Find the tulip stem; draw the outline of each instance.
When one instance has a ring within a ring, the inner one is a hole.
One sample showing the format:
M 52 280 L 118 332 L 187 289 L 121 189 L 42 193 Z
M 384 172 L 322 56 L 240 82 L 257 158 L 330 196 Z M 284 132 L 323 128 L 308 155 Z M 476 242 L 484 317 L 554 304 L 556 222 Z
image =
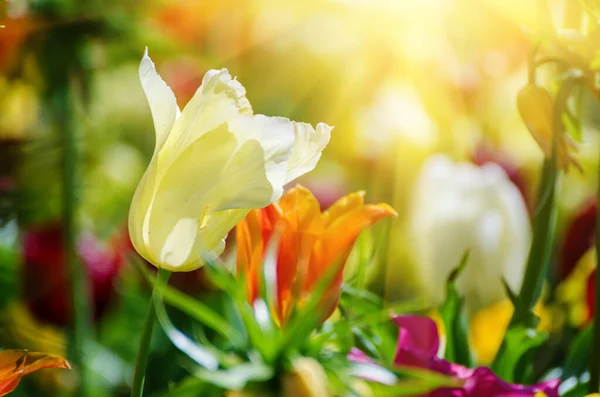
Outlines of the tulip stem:
M 596 211 L 596 235 L 595 239 L 596 255 L 596 266 L 595 277 L 594 300 L 593 336 L 591 360 L 590 363 L 590 379 L 588 387 L 590 395 L 591 394 L 600 392 L 600 315 L 597 314 L 600 307 L 600 255 L 598 254 L 600 251 L 600 233 L 597 231 L 600 230 L 600 211 Z M 599 162 L 598 174 L 597 201 L 600 202 L 600 164 Z
M 135 366 L 133 382 L 132 383 L 131 397 L 141 397 L 143 392 L 144 383 L 153 331 L 156 320 L 156 314 L 153 302 L 156 299 L 161 299 L 161 289 L 166 285 L 171 274 L 168 270 L 163 269 L 159 269 L 153 288 L 151 297 L 149 301 L 148 307 L 142 332 Z

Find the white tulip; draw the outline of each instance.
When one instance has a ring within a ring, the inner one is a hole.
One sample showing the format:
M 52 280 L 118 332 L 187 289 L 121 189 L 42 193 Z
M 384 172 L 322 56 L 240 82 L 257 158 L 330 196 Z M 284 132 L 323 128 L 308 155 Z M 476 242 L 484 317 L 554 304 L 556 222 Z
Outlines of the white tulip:
M 157 73 L 154 65 L 146 52 L 140 65 L 139 76 L 150 106 L 156 133 L 155 151 L 146 172 L 137 189 L 130 208 L 129 225 L 131 239 L 137 251 L 155 266 L 173 271 L 189 271 L 202 266 L 206 254 L 219 255 L 223 252 L 227 233 L 252 209 L 265 207 L 282 196 L 284 185 L 315 167 L 330 137 L 331 127 L 321 123 L 314 128 L 307 124 L 294 122 L 285 118 L 254 115 L 243 86 L 224 69 L 208 71 L 194 96 L 183 110 L 179 110 L 173 92 Z
M 458 279 L 457 286 L 466 298 L 467 308 L 471 311 L 487 306 L 506 297 L 501 281 L 503 277 L 512 289 L 517 291 L 521 285 L 531 241 L 531 227 L 526 205 L 518 189 L 509 179 L 503 169 L 491 163 L 480 167 L 470 163 L 456 163 L 442 155 L 434 155 L 424 164 L 416 187 L 410 224 L 417 270 L 422 278 L 426 292 L 436 303 L 445 298 L 446 281 L 450 273 L 457 265 L 465 252 L 470 251 L 468 264 Z

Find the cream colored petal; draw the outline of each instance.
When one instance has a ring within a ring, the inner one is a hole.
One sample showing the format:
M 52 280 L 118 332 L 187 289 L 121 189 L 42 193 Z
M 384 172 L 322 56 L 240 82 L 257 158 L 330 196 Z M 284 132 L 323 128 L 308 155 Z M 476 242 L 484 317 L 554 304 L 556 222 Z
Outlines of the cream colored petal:
M 224 210 L 242 208 L 245 216 L 248 208 L 256 208 L 268 205 L 272 196 L 272 187 L 266 176 L 263 149 L 257 140 L 248 140 L 239 148 L 235 137 L 227 128 L 227 124 L 223 125 L 204 135 L 196 141 L 176 159 L 166 172 L 151 202 L 149 214 L 146 218 L 149 241 L 147 245 L 149 253 L 145 257 L 159 267 L 164 267 L 174 271 L 188 270 L 192 267 L 199 267 L 200 258 L 207 253 L 198 246 L 201 235 L 206 241 L 205 232 L 212 235 L 210 243 L 201 244 L 209 251 L 218 251 L 221 247 L 214 242 L 220 242 L 235 224 L 216 225 L 214 221 L 220 219 L 214 215 Z M 195 220 L 198 231 L 197 239 L 189 230 L 190 220 Z M 181 219 L 189 219 L 182 224 Z
M 274 186 L 269 178 L 269 173 L 278 174 L 272 170 L 278 165 L 264 163 L 263 147 L 257 140 L 248 140 L 236 152 L 222 173 L 219 181 L 207 196 L 207 201 L 214 205 L 214 211 L 218 211 L 230 209 L 237 209 L 262 208 L 271 203 L 275 188 L 282 190 L 278 185 Z M 281 167 L 279 175 L 285 175 L 285 167 Z
M 159 169 L 161 174 L 173 160 L 195 141 L 208 132 L 213 130 L 226 122 L 237 118 L 241 115 L 252 115 L 252 109 L 245 95 L 245 89 L 238 81 L 232 78 L 226 68 L 221 70 L 209 70 L 205 75 L 202 83 L 193 97 L 185 107 L 175 125 L 159 155 Z
M 258 143 L 262 149 L 264 156 L 264 170 L 261 174 L 265 174 L 271 185 L 272 189 L 272 193 L 268 202 L 255 206 L 256 208 L 265 206 L 279 199 L 283 192 L 283 187 L 287 181 L 286 177 L 288 166 L 288 160 L 293 150 L 295 140 L 294 123 L 288 119 L 280 117 L 269 117 L 262 115 L 256 115 L 252 116 L 243 116 L 229 122 L 229 129 L 236 137 L 240 146 L 245 144 L 249 141 L 254 141 Z
M 156 135 L 155 153 L 160 150 L 180 113 L 175 96 L 171 89 L 157 73 L 154 64 L 148 55 L 147 47 L 139 68 L 139 75 L 141 83 L 149 104 L 154 123 Z
M 207 200 L 207 196 L 213 187 L 218 185 L 224 169 L 235 152 L 237 143 L 232 135 L 227 133 L 225 124 L 200 138 L 177 158 L 165 173 L 157 188 L 156 193 L 152 200 L 147 219 L 147 229 L 150 233 L 148 244 L 150 252 L 149 258 L 155 265 L 161 267 L 165 266 L 161 259 L 164 258 L 163 248 L 170 234 L 181 219 L 187 218 L 196 220 L 199 229 L 210 204 Z M 184 251 L 192 252 L 193 240 Z M 181 265 L 188 263 L 184 261 Z
M 161 265 L 170 269 L 178 269 L 187 262 L 194 248 L 196 238 L 199 228 L 199 220 L 192 218 L 183 218 L 179 219 L 168 235 L 161 249 L 160 260 Z
M 248 214 L 249 210 L 245 209 L 231 209 L 212 213 L 205 221 L 205 227 L 200 230 L 198 237 L 198 243 L 197 248 L 200 252 L 212 254 L 215 257 L 221 255 L 225 247 L 225 239 L 228 233 Z M 203 258 L 207 260 L 213 259 L 205 254 Z
M 295 142 L 291 155 L 288 162 L 288 170 L 286 179 L 286 183 L 290 182 L 304 174 L 314 169 L 321 156 L 322 152 L 329 142 L 330 138 L 330 133 L 333 128 L 323 123 L 318 123 L 315 130 L 310 124 L 304 123 L 300 123 L 294 122 Z
M 140 182 L 134 194 L 130 207 L 128 221 L 128 226 L 130 238 L 134 247 L 139 254 L 151 263 L 157 263 L 149 249 L 149 215 L 153 200 L 155 187 L 154 183 L 155 177 L 155 163 L 151 162 Z

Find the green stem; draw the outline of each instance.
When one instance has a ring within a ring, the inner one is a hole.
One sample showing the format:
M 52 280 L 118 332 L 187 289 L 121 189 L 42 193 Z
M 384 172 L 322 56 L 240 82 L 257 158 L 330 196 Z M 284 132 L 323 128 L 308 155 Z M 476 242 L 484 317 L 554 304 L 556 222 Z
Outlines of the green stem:
M 540 296 L 545 276 L 547 272 L 552 249 L 552 237 L 556 219 L 554 201 L 558 174 L 556 162 L 556 155 L 544 160 L 540 185 L 538 195 L 538 201 L 537 212 L 534 217 L 533 224 L 533 238 L 522 285 L 519 294 L 519 299 L 523 309 L 530 310 L 534 307 Z M 514 322 L 521 320 L 518 315 L 518 310 L 515 310 Z
M 171 274 L 168 270 L 163 269 L 159 269 L 157 277 L 152 291 L 152 295 L 149 302 L 137 356 L 136 361 L 133 380 L 132 384 L 131 397 L 141 397 L 143 392 L 144 383 L 149 354 L 153 331 L 156 320 L 156 315 L 154 305 L 154 299 L 161 299 L 160 289 L 166 285 Z
M 75 138 L 75 128 L 72 113 L 71 98 L 68 80 L 57 87 L 52 99 L 53 114 L 56 118 L 56 126 L 62 133 L 63 155 L 62 174 L 63 178 L 63 221 L 65 258 L 69 274 L 72 305 L 72 340 L 70 356 L 72 363 L 79 371 L 79 379 L 77 395 L 88 396 L 87 383 L 87 371 L 84 364 L 84 352 L 86 343 L 91 337 L 92 332 L 87 281 L 86 270 L 77 258 L 76 249 L 76 226 L 75 222 L 76 204 L 76 175 L 77 153 Z
M 595 244 L 596 248 L 596 261 L 595 284 L 595 297 L 594 304 L 595 312 L 593 320 L 593 333 L 592 351 L 590 365 L 590 372 L 589 393 L 591 394 L 600 392 L 600 315 L 597 314 L 600 307 L 600 255 L 598 254 L 600 251 L 600 233 L 596 232 Z M 597 199 L 600 202 L 600 164 L 599 162 L 598 176 Z M 600 211 L 597 211 L 596 218 L 596 231 L 600 230 Z

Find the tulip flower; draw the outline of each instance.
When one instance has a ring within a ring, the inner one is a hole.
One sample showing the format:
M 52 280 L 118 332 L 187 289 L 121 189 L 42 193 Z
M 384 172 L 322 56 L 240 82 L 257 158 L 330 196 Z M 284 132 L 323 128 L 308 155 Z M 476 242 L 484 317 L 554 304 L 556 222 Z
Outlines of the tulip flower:
M 260 293 L 258 289 L 265 252 L 271 238 L 278 238 L 277 275 L 277 291 L 276 320 L 281 324 L 285 324 L 294 306 L 302 304 L 322 278 L 332 266 L 340 266 L 332 283 L 323 298 L 323 319 L 327 318 L 335 308 L 340 292 L 344 264 L 356 239 L 361 231 L 380 219 L 397 214 L 388 204 L 364 204 L 364 193 L 360 192 L 343 197 L 322 213 L 319 204 L 310 191 L 300 185 L 288 191 L 279 202 L 263 209 L 251 211 L 246 218 L 239 223 L 236 230 L 237 252 L 237 272 L 247 278 L 248 293 L 250 302 L 254 301 Z
M 63 225 L 51 223 L 26 231 L 23 240 L 23 294 L 28 307 L 38 320 L 64 327 L 70 322 L 71 310 L 71 301 L 68 283 L 67 272 L 63 242 Z M 101 316 L 110 305 L 114 295 L 114 282 L 125 261 L 124 254 L 119 242 L 116 238 L 109 247 L 104 247 L 92 236 L 88 234 L 83 234 L 79 237 L 77 248 L 80 260 L 85 267 L 90 287 L 94 313 L 96 317 Z
M 465 296 L 467 308 L 471 313 L 488 306 L 505 298 L 505 291 L 501 282 L 502 276 L 514 290 L 520 288 L 531 241 L 531 229 L 528 212 L 523 198 L 518 189 L 508 178 L 505 172 L 494 163 L 478 167 L 470 163 L 453 163 L 449 158 L 439 155 L 431 158 L 424 164 L 416 188 L 411 215 L 410 224 L 414 241 L 414 256 L 416 268 L 424 285 L 424 291 L 433 301 L 440 302 L 444 299 L 446 282 L 451 271 L 457 266 L 465 252 L 469 252 L 469 261 L 457 282 L 458 291 Z
M 190 271 L 202 266 L 207 255 L 219 255 L 223 252 L 227 233 L 253 209 L 265 207 L 281 197 L 284 185 L 314 168 L 329 140 L 331 128 L 322 122 L 314 128 L 308 124 L 293 122 L 285 118 L 254 115 L 243 86 L 224 69 L 207 71 L 201 85 L 183 111 L 179 110 L 173 92 L 157 73 L 153 63 L 146 53 L 142 60 L 139 71 L 142 86 L 147 97 L 154 122 L 156 137 L 154 154 L 133 198 L 129 216 L 129 230 L 134 247 L 148 261 L 158 267 L 172 271 Z
M 26 350 L 4 350 L 0 352 L 0 396 L 4 396 L 15 390 L 19 383 L 22 377 L 38 370 L 48 368 L 59 368 L 70 369 L 70 365 L 63 357 L 44 353 L 30 352 Z
M 393 320 L 400 327 L 395 364 L 405 366 L 426 369 L 455 378 L 462 386 L 458 387 L 437 389 L 426 396 L 429 397 L 537 397 L 539 393 L 543 393 L 548 397 L 558 397 L 559 379 L 551 380 L 531 386 L 526 386 L 508 383 L 498 378 L 489 368 L 481 367 L 470 369 L 457 364 L 451 363 L 437 356 L 440 344 L 437 326 L 433 320 L 427 317 L 417 316 L 396 316 Z

